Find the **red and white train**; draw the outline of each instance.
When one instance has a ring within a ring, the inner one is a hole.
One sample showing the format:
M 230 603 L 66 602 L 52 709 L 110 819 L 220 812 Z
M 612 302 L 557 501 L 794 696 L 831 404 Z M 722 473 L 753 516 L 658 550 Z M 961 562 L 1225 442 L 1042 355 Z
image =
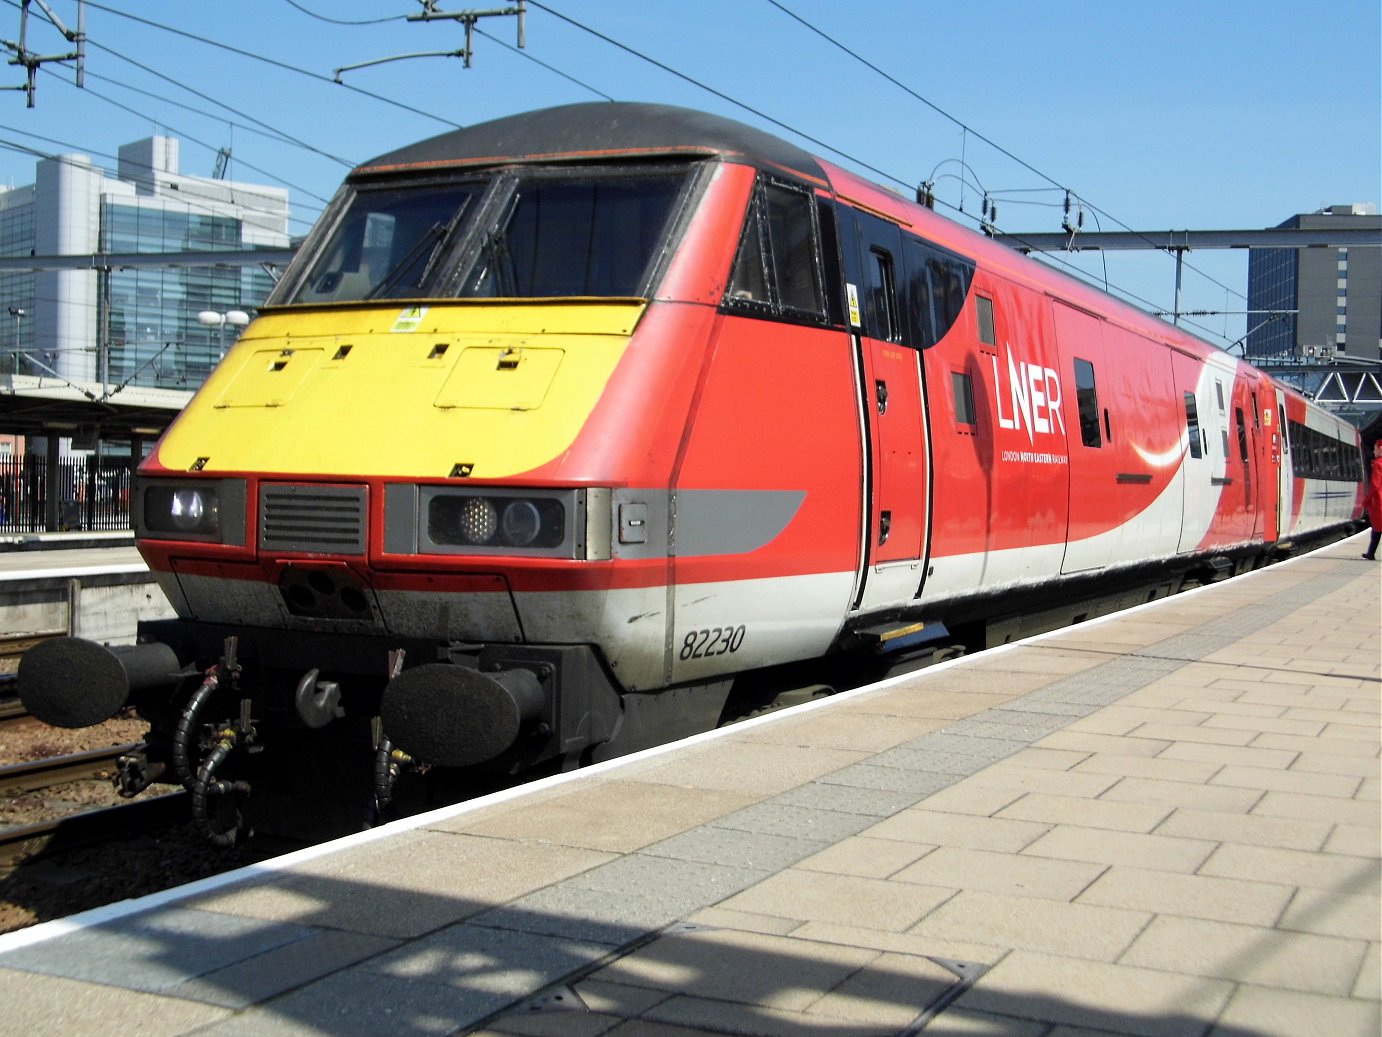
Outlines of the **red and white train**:
M 138 542 L 179 617 L 142 627 L 139 646 L 111 650 L 67 639 L 31 651 L 20 671 L 21 692 L 34 713 L 67 725 L 96 722 L 132 700 L 168 744 L 166 766 L 205 800 L 247 786 L 228 779 L 245 744 L 310 756 L 329 740 L 376 761 L 381 797 L 402 750 L 422 763 L 510 770 L 612 754 L 718 721 L 746 673 L 847 654 L 872 659 L 925 645 L 994 643 L 1016 633 L 1034 608 L 1077 616 L 1089 598 L 1165 593 L 1185 575 L 1254 566 L 1303 538 L 1347 528 L 1360 517 L 1362 467 L 1356 430 L 1237 358 L 768 134 L 722 118 L 658 105 L 599 103 L 536 111 L 436 137 L 366 163 L 351 174 L 271 299 L 140 470 Z M 131 787 L 161 770 L 157 759 L 139 762 Z

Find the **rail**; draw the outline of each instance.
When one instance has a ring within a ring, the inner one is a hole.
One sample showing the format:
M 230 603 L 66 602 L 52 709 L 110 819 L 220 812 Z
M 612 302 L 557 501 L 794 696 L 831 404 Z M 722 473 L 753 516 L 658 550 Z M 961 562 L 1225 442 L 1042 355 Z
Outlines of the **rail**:
M 138 742 L 121 745 L 57 756 L 0 767 L 0 794 L 19 795 L 77 781 L 105 778 L 119 757 L 143 748 Z
M 58 819 L 0 829 L 0 869 L 11 869 L 23 861 L 43 854 L 71 850 L 100 844 L 115 837 L 158 830 L 186 823 L 188 814 L 188 792 L 176 791 L 165 795 L 71 815 Z

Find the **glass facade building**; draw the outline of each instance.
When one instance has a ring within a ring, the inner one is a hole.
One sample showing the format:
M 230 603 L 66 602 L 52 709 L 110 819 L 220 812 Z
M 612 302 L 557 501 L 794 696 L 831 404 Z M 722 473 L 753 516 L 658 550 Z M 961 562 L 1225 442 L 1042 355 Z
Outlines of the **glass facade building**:
M 273 280 L 261 267 L 143 267 L 0 273 L 0 372 L 55 376 L 73 381 L 194 390 L 199 386 L 239 330 L 203 326 L 196 321 L 199 311 L 255 310 L 268 294 Z M 33 185 L 0 192 L 0 256 L 200 252 L 289 247 L 287 190 L 266 186 L 182 175 L 178 168 L 178 140 L 156 136 L 121 147 L 118 173 L 112 177 L 79 154 L 40 160 Z
M 1249 252 L 1248 291 L 1251 330 L 1246 341 L 1246 356 L 1258 359 L 1293 357 L 1345 357 L 1375 361 L 1382 359 L 1382 248 L 1321 248 L 1317 249 L 1254 249 Z M 1302 229 L 1358 228 L 1375 230 L 1382 241 L 1382 219 L 1373 205 L 1335 205 L 1315 213 L 1295 215 L 1278 226 Z

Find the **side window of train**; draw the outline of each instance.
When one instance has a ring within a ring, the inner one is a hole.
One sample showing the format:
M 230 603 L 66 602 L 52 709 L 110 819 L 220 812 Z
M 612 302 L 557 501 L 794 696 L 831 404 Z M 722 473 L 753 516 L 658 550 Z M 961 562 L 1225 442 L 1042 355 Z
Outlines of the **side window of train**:
M 1236 427 L 1240 456 L 1240 460 L 1246 462 L 1249 457 L 1248 438 L 1243 408 L 1235 408 L 1235 415 Z
M 922 348 L 929 348 L 944 338 L 959 318 L 972 283 L 975 269 L 973 262 L 942 250 L 908 234 L 903 234 L 907 283 L 903 296 L 913 340 Z
M 965 372 L 951 371 L 951 377 L 956 421 L 959 431 L 973 434 L 977 432 L 977 413 L 974 400 L 973 388 L 971 376 Z
M 761 195 L 756 189 L 749 204 L 730 283 L 727 303 L 770 305 L 767 281 L 766 257 L 767 252 L 763 238 L 762 223 L 760 216 Z
M 900 342 L 902 338 L 897 302 L 895 261 L 891 253 L 881 247 L 873 246 L 869 251 L 867 272 L 870 303 L 874 317 L 876 337 L 883 341 Z
M 1226 414 L 1222 382 L 1215 380 L 1215 386 L 1218 409 L 1220 414 Z
M 981 295 L 975 295 L 975 303 L 978 331 L 980 342 L 987 345 L 996 345 L 996 338 L 994 322 L 994 305 L 992 299 Z
M 937 337 L 938 341 L 956 322 L 962 313 L 972 274 L 972 268 L 961 262 L 945 256 L 933 255 L 928 261 L 927 268 L 937 326 Z
M 1283 454 L 1290 454 L 1291 450 L 1291 435 L 1290 437 L 1284 406 L 1279 404 L 1278 407 L 1278 427 L 1280 431 L 1282 450 Z
M 814 197 L 808 190 L 760 177 L 750 201 L 725 303 L 727 307 L 760 316 L 799 322 L 819 323 L 825 319 L 820 240 Z
M 1184 395 L 1184 401 L 1189 450 L 1191 458 L 1202 458 L 1203 454 L 1196 399 L 1194 393 L 1187 391 Z
M 1074 363 L 1077 400 L 1082 442 L 1086 447 L 1102 447 L 1102 442 L 1094 366 L 1087 360 L 1075 358 Z
M 840 262 L 839 241 L 840 235 L 837 226 L 836 213 L 831 203 L 824 199 L 817 198 L 817 215 L 821 241 L 821 254 L 823 265 L 827 322 L 834 326 L 842 325 L 845 320 L 842 301 L 843 293 L 843 280 Z

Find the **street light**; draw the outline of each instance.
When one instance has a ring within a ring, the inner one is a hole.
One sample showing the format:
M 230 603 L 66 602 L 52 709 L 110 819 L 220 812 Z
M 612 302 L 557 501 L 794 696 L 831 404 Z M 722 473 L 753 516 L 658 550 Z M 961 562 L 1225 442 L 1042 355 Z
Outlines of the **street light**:
M 20 328 L 22 319 L 27 315 L 26 311 L 22 308 L 11 306 L 8 313 L 14 318 L 15 324 L 14 349 L 13 357 L 14 373 L 19 375 Z
M 219 353 L 222 358 L 225 352 L 225 329 L 227 325 L 238 328 L 244 328 L 250 321 L 249 315 L 245 311 L 232 309 L 224 312 L 208 310 L 200 311 L 197 316 L 198 323 L 204 326 L 220 328 L 219 342 L 220 346 Z

